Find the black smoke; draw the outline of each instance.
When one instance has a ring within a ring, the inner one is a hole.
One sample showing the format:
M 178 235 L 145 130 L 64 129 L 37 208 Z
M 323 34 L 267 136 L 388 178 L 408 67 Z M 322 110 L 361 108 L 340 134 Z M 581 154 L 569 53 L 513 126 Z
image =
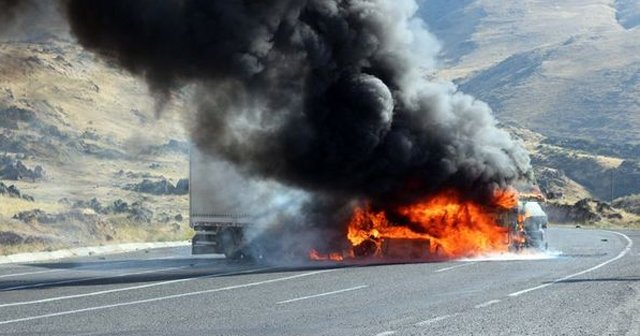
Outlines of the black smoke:
M 523 147 L 497 126 L 488 106 L 456 90 L 454 84 L 427 79 L 426 74 L 433 69 L 439 45 L 416 16 L 417 4 L 411 0 L 164 0 L 70 0 L 67 5 L 67 14 L 73 32 L 83 46 L 147 80 L 153 90 L 165 95 L 188 84 L 197 86 L 196 120 L 192 136 L 200 148 L 232 162 L 239 171 L 310 192 L 319 206 L 310 205 L 310 222 L 332 221 L 332 210 L 349 201 L 366 199 L 383 208 L 408 202 L 445 188 L 456 187 L 481 200 L 496 188 L 530 177 L 529 157 Z

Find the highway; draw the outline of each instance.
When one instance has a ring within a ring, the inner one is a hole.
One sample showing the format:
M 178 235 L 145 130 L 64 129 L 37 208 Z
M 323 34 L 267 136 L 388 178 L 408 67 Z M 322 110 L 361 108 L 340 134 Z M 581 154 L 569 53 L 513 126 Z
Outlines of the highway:
M 167 248 L 100 257 L 96 256 L 43 263 L 0 265 L 0 335 L 640 335 L 640 231 L 606 231 L 569 228 L 552 228 L 547 232 L 551 253 L 536 255 L 501 255 L 475 259 L 444 262 L 343 267 L 334 267 L 318 264 L 307 267 L 293 267 L 230 263 L 219 257 L 192 257 L 188 247 Z

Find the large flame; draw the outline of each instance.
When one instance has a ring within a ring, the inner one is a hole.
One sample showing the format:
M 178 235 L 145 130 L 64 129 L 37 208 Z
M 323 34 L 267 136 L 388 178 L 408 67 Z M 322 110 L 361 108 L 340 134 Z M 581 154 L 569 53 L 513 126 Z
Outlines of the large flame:
M 495 192 L 489 206 L 484 205 L 465 199 L 456 190 L 446 190 L 416 203 L 394 209 L 393 218 L 402 218 L 402 223 L 394 223 L 389 219 L 390 215 L 384 211 L 375 211 L 367 204 L 355 208 L 348 224 L 347 238 L 352 246 L 352 251 L 344 252 L 339 256 L 347 258 L 351 256 L 378 257 L 392 256 L 401 257 L 403 253 L 408 254 L 405 258 L 419 258 L 431 256 L 452 258 L 476 255 L 487 252 L 500 252 L 507 251 L 509 247 L 509 227 L 512 223 L 504 220 L 504 215 L 517 206 L 518 194 L 514 189 L 502 189 Z M 313 259 L 343 260 L 330 255 L 322 256 L 315 252 L 309 256 Z

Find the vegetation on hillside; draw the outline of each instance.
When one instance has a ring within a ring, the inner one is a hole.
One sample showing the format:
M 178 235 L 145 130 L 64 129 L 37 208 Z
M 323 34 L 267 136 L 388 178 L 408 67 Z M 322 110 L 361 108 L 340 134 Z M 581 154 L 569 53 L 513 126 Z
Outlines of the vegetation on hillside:
M 53 38 L 35 42 L 0 42 L 0 184 L 0 254 L 26 250 L 122 241 L 165 240 L 185 239 L 190 233 L 187 220 L 188 199 L 185 191 L 188 187 L 188 146 L 182 115 L 176 111 L 183 108 L 180 97 L 162 107 L 161 117 L 156 103 L 142 82 L 106 64 L 101 63 L 73 43 Z M 170 192 L 165 193 L 147 192 L 153 186 L 165 186 Z

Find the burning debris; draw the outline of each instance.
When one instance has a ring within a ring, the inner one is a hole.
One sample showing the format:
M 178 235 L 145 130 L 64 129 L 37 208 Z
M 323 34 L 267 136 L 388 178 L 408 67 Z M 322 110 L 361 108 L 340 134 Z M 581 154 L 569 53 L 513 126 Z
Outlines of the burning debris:
M 453 256 L 501 247 L 500 229 L 493 224 L 489 209 L 501 203 L 493 196 L 517 180 L 531 177 L 528 153 L 504 131 L 499 129 L 487 105 L 457 91 L 451 83 L 428 82 L 422 74 L 434 66 L 439 44 L 415 15 L 418 5 L 413 1 L 221 1 L 69 1 L 68 11 L 74 33 L 84 46 L 146 78 L 154 90 L 164 94 L 187 83 L 198 83 L 197 119 L 192 136 L 200 148 L 233 163 L 239 171 L 254 177 L 273 180 L 310 193 L 309 203 L 301 209 L 304 225 L 344 231 L 356 250 L 371 254 L 375 246 L 363 247 L 364 237 L 429 239 Z M 335 247 L 339 242 L 319 242 L 324 247 Z
M 491 205 L 483 205 L 471 200 L 466 200 L 455 190 L 451 189 L 435 194 L 424 200 L 392 210 L 375 210 L 368 204 L 356 208 L 348 223 L 347 236 L 351 246 L 341 253 L 320 254 L 316 249 L 310 252 L 309 258 L 315 260 L 340 260 L 351 258 L 434 259 L 466 257 L 487 251 L 506 252 L 510 245 L 510 221 L 501 221 L 501 216 L 511 213 L 513 209 L 518 207 L 517 191 L 512 190 L 500 191 L 495 194 Z
M 340 259 L 350 256 L 376 256 L 385 250 L 402 255 L 391 240 L 404 239 L 408 245 L 424 247 L 447 256 L 461 256 L 488 250 L 503 250 L 503 228 L 495 225 L 496 209 L 512 207 L 518 198 L 509 186 L 532 177 L 528 152 L 497 125 L 488 105 L 458 91 L 452 83 L 428 80 L 424 74 L 435 68 L 439 44 L 416 15 L 418 4 L 412 0 L 357 0 L 183 1 L 70 0 L 65 4 L 72 31 L 82 45 L 98 55 L 146 79 L 153 90 L 164 99 L 187 84 L 195 87 L 195 121 L 192 128 L 193 140 L 202 151 L 226 161 L 247 178 L 273 182 L 290 189 L 304 191 L 307 196 L 295 214 L 271 216 L 289 227 L 329 230 L 342 233 L 343 242 L 322 235 L 298 242 L 312 249 L 312 258 Z M 351 244 L 350 253 L 342 252 L 345 244 Z

